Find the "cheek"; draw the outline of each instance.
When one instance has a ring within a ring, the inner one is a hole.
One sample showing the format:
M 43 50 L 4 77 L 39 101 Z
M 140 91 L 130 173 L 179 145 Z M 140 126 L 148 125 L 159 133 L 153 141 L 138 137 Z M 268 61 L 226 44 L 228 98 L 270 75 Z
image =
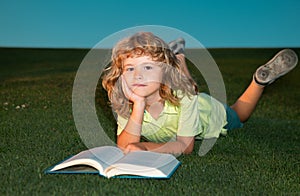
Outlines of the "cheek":
M 145 80 L 147 80 L 149 82 L 155 83 L 159 83 L 159 85 L 162 81 L 162 74 L 160 73 L 152 73 L 147 75 L 146 74 Z
M 133 76 L 130 74 L 127 73 L 123 74 L 123 76 L 126 82 L 129 83 L 132 81 Z

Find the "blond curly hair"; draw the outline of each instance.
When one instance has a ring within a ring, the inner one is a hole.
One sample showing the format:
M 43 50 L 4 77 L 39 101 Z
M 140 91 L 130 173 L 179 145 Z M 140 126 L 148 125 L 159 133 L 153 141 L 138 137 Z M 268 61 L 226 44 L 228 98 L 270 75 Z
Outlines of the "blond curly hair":
M 132 104 L 125 96 L 122 89 L 121 81 L 119 79 L 123 72 L 123 63 L 126 58 L 145 56 L 149 56 L 154 61 L 159 62 L 163 72 L 163 80 L 160 86 L 159 93 L 162 99 L 169 102 L 175 106 L 179 106 L 181 98 L 176 92 L 180 91 L 184 95 L 193 95 L 197 93 L 195 89 L 195 82 L 184 74 L 181 68 L 180 62 L 164 41 L 150 32 L 139 32 L 118 42 L 112 51 L 111 64 L 104 72 L 102 83 L 103 87 L 107 91 L 110 102 L 113 109 L 117 114 L 127 118 L 129 117 Z

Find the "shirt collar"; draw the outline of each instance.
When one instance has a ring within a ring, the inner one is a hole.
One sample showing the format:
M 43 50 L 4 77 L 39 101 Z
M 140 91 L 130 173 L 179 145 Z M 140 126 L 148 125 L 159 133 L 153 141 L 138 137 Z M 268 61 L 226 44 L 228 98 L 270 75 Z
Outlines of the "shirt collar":
M 166 113 L 166 115 L 176 115 L 178 114 L 180 109 L 179 109 L 180 107 L 175 106 L 170 103 L 167 101 L 165 101 L 164 109 L 163 110 L 159 117 L 160 118 L 165 118 L 163 117 Z M 144 122 L 152 122 L 153 120 L 150 114 L 146 111 L 144 113 Z
M 164 108 L 163 113 L 168 114 L 178 114 L 179 112 L 179 107 L 177 106 L 172 105 L 170 102 L 166 101 L 165 100 L 165 104 Z

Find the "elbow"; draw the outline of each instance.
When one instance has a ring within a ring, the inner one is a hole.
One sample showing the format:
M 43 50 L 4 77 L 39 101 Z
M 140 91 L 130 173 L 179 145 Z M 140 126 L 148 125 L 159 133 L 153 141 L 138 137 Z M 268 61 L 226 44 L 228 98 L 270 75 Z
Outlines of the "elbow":
M 121 144 L 117 143 L 117 147 L 122 150 L 124 151 L 126 147 L 127 146 L 125 146 Z
M 128 143 L 128 141 L 124 140 L 122 140 L 118 135 L 117 142 L 117 147 L 123 150 L 127 147 Z
M 181 149 L 182 154 L 191 154 L 193 152 L 194 148 L 194 142 L 192 142 L 188 144 L 182 144 L 182 149 L 181 147 L 182 151 Z
M 184 149 L 183 154 L 191 154 L 193 151 L 193 146 L 190 147 L 189 145 L 188 147 Z
M 117 142 L 117 147 L 121 149 L 124 149 L 125 147 L 125 146 Z
M 180 141 L 181 146 L 181 150 L 182 154 L 191 154 L 193 152 L 194 148 L 194 139 L 193 137 L 191 138 L 186 138 L 182 139 L 182 137 Z

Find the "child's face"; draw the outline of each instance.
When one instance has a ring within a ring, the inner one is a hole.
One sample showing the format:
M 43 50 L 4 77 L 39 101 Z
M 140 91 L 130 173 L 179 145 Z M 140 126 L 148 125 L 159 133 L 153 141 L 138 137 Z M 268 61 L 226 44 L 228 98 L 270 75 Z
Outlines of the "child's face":
M 147 98 L 150 96 L 154 97 L 159 96 L 159 91 L 162 80 L 162 68 L 158 65 L 159 63 L 152 60 L 150 57 L 146 56 L 142 56 L 140 57 L 128 58 L 124 60 L 123 69 L 123 74 L 125 79 L 128 86 L 133 92 L 134 93 L 140 96 Z

